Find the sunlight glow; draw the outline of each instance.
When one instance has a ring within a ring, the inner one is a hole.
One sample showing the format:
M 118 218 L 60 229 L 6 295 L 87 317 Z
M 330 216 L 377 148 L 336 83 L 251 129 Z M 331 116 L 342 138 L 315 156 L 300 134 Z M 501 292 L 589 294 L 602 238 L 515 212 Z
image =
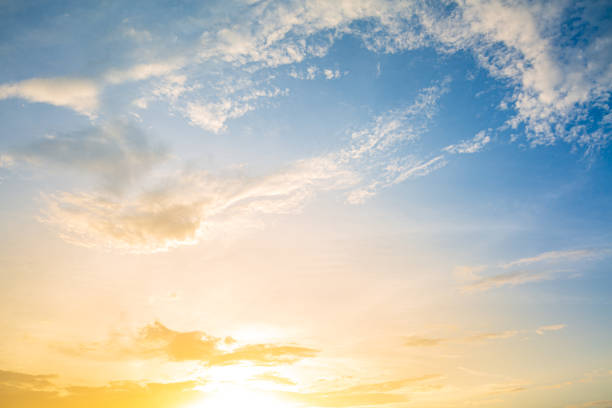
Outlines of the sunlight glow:
M 205 397 L 201 401 L 184 408 L 241 408 L 245 407 L 254 408 L 292 408 L 298 406 L 273 395 L 269 392 L 264 392 L 233 384 L 223 384 L 215 389 L 211 394 Z

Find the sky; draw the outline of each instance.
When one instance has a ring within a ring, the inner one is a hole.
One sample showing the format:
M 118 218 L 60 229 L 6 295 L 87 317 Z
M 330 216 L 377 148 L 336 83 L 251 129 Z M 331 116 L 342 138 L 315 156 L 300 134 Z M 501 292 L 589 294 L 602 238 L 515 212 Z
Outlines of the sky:
M 612 407 L 612 51 L 612 5 L 609 1 L 407 0 L 5 1 L 0 2 L 0 405 L 6 408 L 241 408 L 311 408 Z

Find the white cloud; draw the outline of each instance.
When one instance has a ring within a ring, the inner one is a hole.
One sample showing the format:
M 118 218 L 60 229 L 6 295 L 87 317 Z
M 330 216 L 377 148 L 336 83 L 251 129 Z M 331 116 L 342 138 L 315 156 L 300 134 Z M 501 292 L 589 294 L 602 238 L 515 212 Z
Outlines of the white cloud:
M 452 49 L 470 49 L 476 56 L 480 64 L 495 76 L 509 81 L 514 90 L 511 103 L 518 113 L 509 123 L 513 128 L 524 124 L 528 139 L 534 144 L 552 143 L 560 139 L 589 146 L 606 143 L 605 136 L 596 131 L 590 133 L 579 123 L 589 109 L 607 100 L 612 84 L 612 57 L 601 51 L 602 45 L 612 42 L 612 36 L 609 30 L 601 30 L 590 39 L 582 38 L 574 45 L 559 32 L 563 20 L 571 12 L 576 20 L 593 28 L 603 21 L 593 17 L 593 12 L 603 4 L 593 2 L 583 8 L 573 8 L 569 0 L 543 4 L 518 1 L 482 0 L 468 0 L 460 3 L 458 9 L 445 22 L 437 18 L 424 19 L 426 27 L 434 36 Z
M 158 77 L 170 74 L 180 68 L 185 63 L 181 60 L 170 60 L 168 61 L 140 64 L 135 65 L 126 69 L 112 69 L 105 73 L 104 80 L 111 84 L 118 84 L 130 81 L 139 81 L 154 77 Z
M 292 68 L 288 75 L 296 79 L 307 80 L 313 80 L 318 77 L 322 77 L 328 80 L 338 79 L 346 74 L 337 69 L 332 69 L 326 68 L 321 70 L 318 66 L 311 65 L 306 68 L 306 71 L 299 72 Z
M 470 140 L 463 141 L 458 144 L 450 145 L 444 148 L 443 151 L 450 153 L 469 154 L 478 152 L 482 150 L 486 144 L 490 143 L 490 136 L 486 135 L 485 131 L 481 131 L 476 134 L 474 138 Z
M 15 98 L 20 98 L 32 102 L 46 103 L 52 105 L 70 108 L 81 114 L 94 117 L 99 104 L 99 96 L 100 90 L 98 85 L 93 81 L 85 79 L 63 78 L 35 78 L 13 83 L 0 85 L 0 99 Z
M 325 69 L 324 71 L 324 75 L 326 79 L 330 80 L 333 79 L 337 79 L 341 77 L 342 75 L 342 73 L 338 70 Z
M 185 108 L 180 108 L 192 124 L 214 133 L 218 133 L 226 129 L 226 122 L 230 119 L 241 117 L 255 108 L 258 99 L 265 98 L 271 98 L 286 95 L 288 91 L 284 91 L 277 88 L 267 90 L 257 89 L 251 89 L 246 92 L 239 95 L 229 95 L 222 98 L 221 100 L 212 102 L 202 101 L 188 102 Z
M 265 1 L 236 7 L 229 16 L 230 22 L 210 22 L 196 45 L 197 55 L 187 55 L 183 58 L 139 64 L 125 69 L 113 69 L 103 74 L 103 80 L 113 84 L 174 75 L 176 70 L 188 66 L 193 69 L 210 62 L 223 62 L 244 74 L 259 69 L 303 62 L 325 55 L 336 40 L 345 35 L 357 36 L 373 52 L 394 53 L 432 45 L 442 52 L 470 51 L 491 75 L 503 80 L 511 94 L 503 102 L 516 113 L 505 126 L 525 128 L 527 137 L 534 145 L 564 140 L 594 149 L 609 142 L 610 126 L 608 101 L 612 84 L 612 56 L 606 51 L 612 42 L 612 31 L 606 28 L 602 11 L 606 11 L 606 1 L 592 1 L 577 7 L 568 0 L 545 3 L 503 0 L 464 0 L 448 3 L 449 7 L 399 0 L 357 0 L 349 1 L 294 0 L 287 2 Z M 57 79 L 36 79 L 0 86 L 0 98 L 14 97 L 68 107 L 93 117 L 98 106 L 99 85 L 87 80 Z M 255 107 L 235 101 L 224 92 L 214 97 L 189 97 L 180 106 L 193 123 L 219 132 L 227 121 Z M 173 105 L 192 87 L 191 83 L 171 81 L 156 91 L 156 98 L 167 97 Z M 336 69 L 318 68 L 311 64 L 305 72 L 289 71 L 292 76 L 310 80 L 318 74 L 327 79 L 337 79 L 344 73 Z M 481 149 L 489 140 L 487 134 L 481 139 L 450 146 L 447 152 L 468 153 Z M 127 27 L 124 34 L 139 41 L 150 41 L 151 32 Z M 564 32 L 559 31 L 568 16 L 587 29 L 575 33 L 571 27 Z M 601 117 L 586 115 L 593 106 L 603 110 Z M 142 108 L 150 98 L 136 98 Z M 218 114 L 224 119 L 216 121 L 208 116 Z M 230 100 L 231 108 L 227 107 L 225 100 Z
M 239 104 L 229 99 L 226 99 L 216 103 L 209 103 L 205 104 L 189 103 L 184 111 L 191 123 L 204 129 L 217 133 L 226 128 L 225 124 L 228 119 L 242 116 L 254 108 L 248 103 Z
M 612 87 L 612 56 L 604 51 L 612 41 L 610 29 L 595 29 L 606 22 L 602 20 L 606 2 L 592 2 L 581 8 L 566 0 L 546 4 L 517 1 L 487 0 L 464 0 L 451 3 L 455 7 L 443 8 L 416 2 L 396 1 L 325 2 L 314 0 L 291 3 L 288 7 L 275 2 L 259 3 L 240 16 L 241 24 L 205 33 L 202 38 L 202 55 L 206 58 L 216 58 L 239 65 L 275 66 L 294 63 L 325 54 L 336 39 L 348 33 L 361 38 L 367 48 L 374 52 L 394 53 L 425 46 L 434 46 L 443 52 L 470 51 L 490 74 L 505 81 L 512 93 L 509 105 L 518 112 L 507 124 L 513 127 L 524 126 L 528 137 L 533 144 L 552 143 L 560 139 L 592 147 L 607 143 L 609 131 L 589 131 L 580 121 L 591 106 L 601 106 L 609 112 L 606 102 Z M 592 34 L 592 38 L 580 38 L 577 44 L 565 40 L 564 36 L 581 33 L 561 33 L 562 20 L 569 16 L 594 30 L 583 30 Z M 336 78 L 336 71 L 323 73 L 328 78 Z M 368 22 L 362 27 L 351 24 L 359 20 Z
M 166 178 L 151 180 L 152 187 L 134 194 L 112 197 L 99 193 L 60 193 L 47 196 L 48 207 L 42 220 L 58 228 L 63 238 L 75 244 L 109 248 L 135 252 L 151 252 L 194 243 L 227 231 L 245 230 L 245 226 L 261 223 L 261 214 L 284 214 L 298 212 L 311 197 L 323 191 L 357 189 L 349 195 L 349 202 L 357 202 L 376 193 L 378 189 L 388 187 L 412 177 L 423 176 L 444 164 L 441 156 L 423 160 L 410 156 L 391 165 L 385 163 L 385 158 L 392 157 L 400 146 L 413 142 L 425 131 L 435 112 L 438 99 L 446 90 L 444 82 L 423 90 L 412 105 L 380 116 L 373 122 L 373 126 L 352 133 L 348 145 L 336 151 L 297 161 L 284 168 L 263 177 L 251 178 L 241 175 L 214 175 L 203 172 L 180 172 Z M 206 122 L 208 126 L 222 126 L 222 122 Z M 245 98 L 258 98 L 258 94 L 248 94 Z

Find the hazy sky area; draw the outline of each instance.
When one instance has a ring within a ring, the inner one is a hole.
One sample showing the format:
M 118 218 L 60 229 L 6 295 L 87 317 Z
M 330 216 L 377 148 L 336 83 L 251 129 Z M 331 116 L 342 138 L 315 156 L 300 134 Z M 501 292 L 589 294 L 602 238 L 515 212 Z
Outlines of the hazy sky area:
M 611 1 L 405 0 L 3 1 L 0 5 L 0 400 L 1 408 L 489 408 L 612 408 L 612 5 Z

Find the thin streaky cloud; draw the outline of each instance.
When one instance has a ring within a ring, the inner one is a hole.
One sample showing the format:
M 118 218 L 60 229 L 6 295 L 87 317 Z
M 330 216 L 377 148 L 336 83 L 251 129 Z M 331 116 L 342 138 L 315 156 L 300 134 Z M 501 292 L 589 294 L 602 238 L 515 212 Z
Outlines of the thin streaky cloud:
M 552 331 L 558 331 L 563 329 L 567 327 L 567 325 L 565 324 L 558 324 L 554 325 L 551 325 L 541 326 L 536 329 L 536 333 L 539 335 L 543 335 L 547 332 Z
M 580 262 L 592 261 L 609 256 L 610 250 L 605 247 L 598 249 L 589 249 L 554 251 L 545 252 L 535 256 L 522 258 L 492 266 L 484 265 L 471 267 L 465 266 L 456 268 L 455 273 L 458 278 L 465 282 L 461 289 L 464 292 L 478 292 L 506 286 L 516 286 L 532 282 L 551 280 L 567 277 L 578 268 Z

